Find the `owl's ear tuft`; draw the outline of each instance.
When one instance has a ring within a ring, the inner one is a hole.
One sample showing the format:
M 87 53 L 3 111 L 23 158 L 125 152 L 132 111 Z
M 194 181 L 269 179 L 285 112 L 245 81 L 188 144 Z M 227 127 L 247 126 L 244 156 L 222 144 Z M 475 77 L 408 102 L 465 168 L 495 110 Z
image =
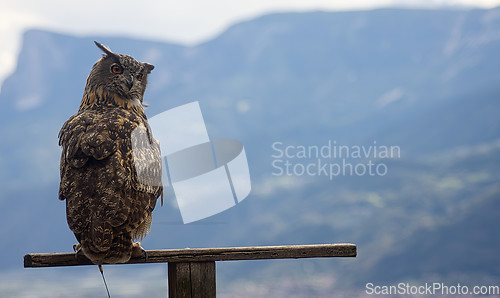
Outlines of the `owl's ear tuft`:
M 96 41 L 94 41 L 94 42 L 98 48 L 102 50 L 103 51 L 105 55 L 111 56 L 115 56 L 115 54 L 106 46 Z
M 144 68 L 147 72 L 148 73 L 149 73 L 155 68 L 154 65 L 144 62 L 143 64 Z

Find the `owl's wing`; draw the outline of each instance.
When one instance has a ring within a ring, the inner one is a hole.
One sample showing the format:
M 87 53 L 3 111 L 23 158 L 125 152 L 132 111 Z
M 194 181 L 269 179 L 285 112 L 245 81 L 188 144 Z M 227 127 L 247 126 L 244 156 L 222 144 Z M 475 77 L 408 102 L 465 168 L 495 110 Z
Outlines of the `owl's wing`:
M 162 171 L 162 165 L 160 147 L 159 142 L 153 138 L 152 139 L 151 129 L 147 123 L 141 123 L 132 131 L 131 138 L 132 150 L 135 170 L 137 174 L 132 176 L 132 185 L 138 190 L 153 194 L 157 197 L 162 194 L 162 183 L 161 179 Z
M 90 157 L 96 160 L 102 160 L 108 157 L 119 149 L 123 152 L 132 151 L 132 164 L 127 165 L 137 169 L 132 178 L 134 188 L 151 193 L 157 193 L 161 183 L 161 156 L 159 142 L 152 137 L 151 129 L 147 122 L 143 122 L 137 116 L 133 118 L 131 112 L 124 115 L 112 113 L 100 114 L 91 110 L 87 110 L 73 116 L 64 124 L 59 134 L 59 144 L 62 148 L 62 159 L 61 166 L 68 164 L 76 168 L 84 166 Z M 121 140 L 130 140 L 129 144 L 121 144 L 121 148 L 117 148 Z
M 89 158 L 91 157 L 97 160 L 103 160 L 117 150 L 117 141 L 118 135 L 117 131 L 112 129 L 113 123 L 108 121 L 109 115 L 103 114 L 99 114 L 93 111 L 84 111 L 73 116 L 66 121 L 59 133 L 59 145 L 62 146 L 62 161 L 61 166 L 67 163 L 71 166 L 78 168 L 86 164 Z
M 117 109 L 106 113 L 86 110 L 70 118 L 62 127 L 59 136 L 62 148 L 61 163 L 61 181 L 59 193 L 59 198 L 67 201 L 68 223 L 76 235 L 91 226 L 99 227 L 103 229 L 129 229 L 146 217 L 145 213 L 153 211 L 157 198 L 162 194 L 161 177 L 161 159 L 158 144 L 151 137 L 146 123 L 144 132 L 149 140 L 149 147 L 144 145 L 137 157 L 133 152 L 131 134 L 145 120 L 138 116 L 127 111 Z M 151 164 L 143 169 L 144 173 L 139 175 L 135 164 Z M 103 231 L 103 235 L 96 237 L 107 243 L 106 236 L 110 235 L 111 231 Z M 146 177 L 145 181 L 152 181 L 149 186 L 137 177 Z M 141 135 L 140 139 L 144 139 L 144 135 L 140 129 Z M 101 247 L 105 248 L 104 243 Z

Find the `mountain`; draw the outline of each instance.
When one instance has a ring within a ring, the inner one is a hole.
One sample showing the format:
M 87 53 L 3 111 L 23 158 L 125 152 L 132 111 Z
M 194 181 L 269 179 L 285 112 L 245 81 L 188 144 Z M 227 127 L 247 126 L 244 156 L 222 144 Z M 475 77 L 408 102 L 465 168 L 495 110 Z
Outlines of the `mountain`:
M 222 213 L 196 223 L 183 225 L 171 190 L 167 191 L 166 207 L 156 209 L 151 233 L 143 242 L 148 249 L 195 247 L 353 242 L 359 245 L 358 257 L 353 260 L 331 260 L 236 262 L 218 264 L 219 292 L 232 296 L 244 287 L 246 295 L 283 296 L 293 293 L 297 295 L 326 296 L 339 289 L 361 295 L 366 282 L 395 283 L 400 281 L 425 282 L 441 278 L 451 283 L 498 280 L 500 259 L 495 252 L 500 246 L 497 224 L 499 188 L 497 163 L 500 155 L 499 88 L 500 12 L 499 8 L 487 10 L 414 10 L 390 9 L 350 12 L 319 12 L 271 14 L 234 25 L 213 40 L 191 47 L 151 41 L 112 37 L 77 37 L 39 30 L 25 32 L 16 70 L 2 85 L 0 119 L 0 226 L 0 238 L 0 270 L 6 277 L 0 284 L 0 291 L 20 294 L 24 288 L 12 281 L 33 278 L 34 272 L 19 271 L 22 255 L 29 252 L 69 251 L 75 240 L 66 225 L 64 203 L 57 200 L 59 153 L 57 137 L 61 124 L 78 109 L 88 72 L 101 54 L 92 42 L 97 39 L 116 52 L 127 54 L 155 65 L 145 97 L 148 117 L 187 102 L 199 101 L 211 138 L 236 138 L 244 143 L 252 178 L 252 193 L 244 202 Z M 311 163 L 317 171 L 318 162 L 339 170 L 344 163 L 366 170 L 368 161 L 380 166 L 378 174 L 371 175 L 343 169 L 344 173 L 331 178 L 319 171 L 308 175 L 299 171 Z M 51 293 L 53 276 L 92 274 L 85 268 L 64 268 L 38 274 L 43 282 L 26 292 Z M 397 156 L 355 156 L 356 147 L 381 151 L 392 146 L 399 149 Z M 314 155 L 314 149 L 325 146 L 336 152 L 343 146 L 350 150 L 348 158 Z M 117 283 L 126 288 L 131 269 L 109 267 Z M 276 175 L 285 161 L 291 162 L 291 175 Z M 72 288 L 82 289 L 81 297 L 94 295 L 96 290 L 83 291 L 85 286 L 74 281 Z M 139 269 L 149 277 L 159 267 L 146 266 Z M 290 157 L 277 157 L 277 148 L 289 148 Z M 137 288 L 157 296 L 163 289 L 147 290 L 145 282 Z M 300 147 L 308 150 L 305 158 L 299 155 Z

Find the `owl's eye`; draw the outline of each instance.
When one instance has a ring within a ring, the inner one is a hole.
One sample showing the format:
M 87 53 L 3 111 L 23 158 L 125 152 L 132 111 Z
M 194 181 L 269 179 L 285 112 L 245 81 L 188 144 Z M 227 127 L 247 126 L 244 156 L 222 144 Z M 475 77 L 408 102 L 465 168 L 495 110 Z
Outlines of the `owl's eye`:
M 116 64 L 111 67 L 111 71 L 116 74 L 121 74 L 123 72 L 123 68 L 119 65 Z
M 141 72 L 139 75 L 138 73 L 137 79 L 140 81 L 142 81 L 143 77 L 143 75 Z

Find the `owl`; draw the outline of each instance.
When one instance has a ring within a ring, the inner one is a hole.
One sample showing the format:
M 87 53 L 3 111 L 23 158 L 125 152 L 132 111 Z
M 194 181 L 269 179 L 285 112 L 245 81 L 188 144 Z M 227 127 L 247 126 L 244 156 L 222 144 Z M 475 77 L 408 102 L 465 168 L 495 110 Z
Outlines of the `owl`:
M 152 220 L 152 212 L 163 191 L 161 180 L 161 159 L 159 143 L 154 139 L 144 111 L 143 99 L 148 77 L 154 66 L 147 63 L 142 63 L 127 55 L 116 54 L 102 44 L 94 42 L 104 53 L 101 59 L 95 63 L 87 79 L 83 96 L 78 112 L 66 121 L 59 132 L 59 144 L 62 148 L 60 164 L 60 178 L 59 199 L 66 201 L 67 222 L 78 242 L 74 247 L 78 254 L 83 254 L 95 264 L 123 263 L 136 256 L 143 256 L 145 252 L 140 243 L 135 241 L 143 238 L 149 231 Z

